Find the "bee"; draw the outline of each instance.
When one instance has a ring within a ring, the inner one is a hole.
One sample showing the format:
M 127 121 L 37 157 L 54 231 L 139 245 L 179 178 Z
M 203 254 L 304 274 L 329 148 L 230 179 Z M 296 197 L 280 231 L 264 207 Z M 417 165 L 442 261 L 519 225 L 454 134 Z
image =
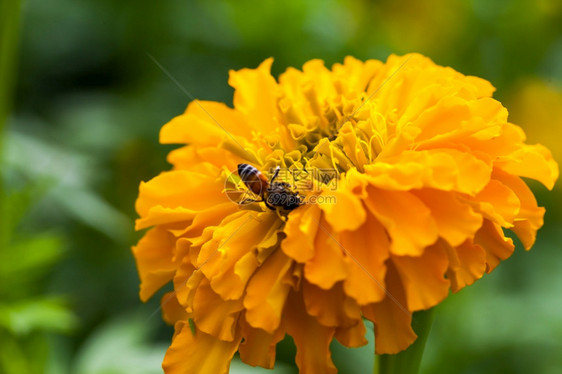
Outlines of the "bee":
M 280 170 L 280 166 L 276 168 L 273 176 L 269 181 L 258 169 L 251 165 L 247 164 L 238 164 L 238 173 L 245 186 L 254 194 L 260 197 L 267 207 L 272 210 L 279 208 L 290 211 L 298 207 L 304 203 L 299 193 L 294 191 L 289 183 L 283 182 L 277 182 L 274 180 L 278 177 Z

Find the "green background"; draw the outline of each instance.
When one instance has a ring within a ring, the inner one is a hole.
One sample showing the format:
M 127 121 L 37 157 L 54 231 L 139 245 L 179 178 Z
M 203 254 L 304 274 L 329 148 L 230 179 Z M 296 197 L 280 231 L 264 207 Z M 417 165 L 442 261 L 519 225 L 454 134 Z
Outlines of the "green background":
M 138 184 L 169 168 L 164 156 L 173 147 L 158 145 L 159 127 L 183 111 L 190 100 L 148 56 L 152 56 L 196 98 L 232 103 L 232 90 L 227 84 L 228 70 L 256 66 L 267 57 L 274 57 L 273 75 L 313 58 L 321 58 L 329 65 L 351 55 L 361 59 L 376 58 L 384 60 L 391 53 L 420 52 L 463 73 L 488 78 L 498 90 L 495 95 L 512 112 L 510 119 L 528 130 L 530 143 L 542 142 L 550 146 L 555 156 L 560 155 L 562 122 L 562 2 L 557 0 L 387 1 L 194 1 L 24 0 L 18 12 L 18 0 L 1 0 L 0 122 L 4 122 L 0 199 L 0 373 L 75 373 L 80 374 L 157 373 L 173 329 L 162 322 L 157 304 L 162 293 L 144 305 L 138 299 L 138 278 L 130 248 L 141 235 L 133 231 L 134 205 Z M 550 192 L 536 183 L 531 183 L 540 203 L 547 207 L 546 222 L 532 251 L 526 253 L 519 243 L 514 255 L 483 279 L 440 304 L 422 363 L 422 373 L 562 373 L 562 277 L 561 188 Z M 333 343 L 334 359 L 341 373 L 369 373 L 372 367 L 372 338 L 369 346 L 351 351 Z M 295 374 L 293 345 L 289 339 L 280 344 L 275 372 Z M 270 372 L 247 367 L 234 360 L 232 373 Z

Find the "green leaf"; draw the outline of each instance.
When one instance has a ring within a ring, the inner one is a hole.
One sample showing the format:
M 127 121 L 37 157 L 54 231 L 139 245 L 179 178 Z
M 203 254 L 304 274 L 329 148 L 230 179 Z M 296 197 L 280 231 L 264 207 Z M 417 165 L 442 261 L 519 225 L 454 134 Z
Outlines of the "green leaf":
M 76 317 L 70 310 L 63 299 L 50 297 L 51 298 L 44 298 L 0 304 L 0 325 L 16 336 L 23 336 L 35 331 L 44 331 L 68 333 L 77 327 L 78 321 Z
M 21 239 L 14 244 L 6 246 L 0 253 L 0 294 L 4 299 L 9 298 L 20 298 L 25 297 L 36 288 L 42 285 L 38 282 L 61 257 L 64 253 L 62 239 L 59 235 L 52 233 L 43 233 Z
M 132 232 L 133 224 L 129 218 L 102 198 L 89 185 L 93 176 L 90 171 L 95 169 L 96 165 L 92 165 L 92 159 L 82 154 L 47 142 L 37 137 L 27 135 L 12 131 L 7 134 L 10 140 L 7 149 L 6 164 L 11 168 L 18 170 L 32 180 L 39 180 L 51 187 L 46 197 L 55 202 L 58 208 L 64 213 L 103 233 L 117 242 L 128 243 L 129 236 Z
M 127 315 L 100 326 L 90 337 L 78 354 L 72 373 L 81 374 L 153 374 L 162 374 L 161 363 L 167 348 L 167 344 L 149 345 L 147 343 L 151 328 L 154 324 L 145 316 L 133 315 Z
M 19 224 L 31 205 L 38 199 L 42 192 L 42 188 L 38 185 L 33 186 L 27 186 L 18 190 L 7 191 L 6 189 L 0 189 L 0 200 L 3 204 L 0 204 L 0 217 L 9 217 L 9 219 L 4 219 L 0 220 L 0 254 L 10 242 L 16 230 L 16 226 Z M 4 181 L 0 179 L 0 184 L 4 184 Z
M 0 372 L 7 374 L 32 374 L 32 372 L 25 354 L 16 338 L 5 332 L 0 331 Z
M 63 253 L 63 247 L 62 238 L 56 234 L 50 233 L 40 233 L 27 238 L 24 238 L 9 246 L 8 249 L 0 254 L 0 278 L 8 277 L 12 274 L 16 274 L 24 272 L 34 272 L 38 271 L 42 268 L 48 267 L 56 262 L 60 258 Z M 33 277 L 36 274 L 28 274 Z

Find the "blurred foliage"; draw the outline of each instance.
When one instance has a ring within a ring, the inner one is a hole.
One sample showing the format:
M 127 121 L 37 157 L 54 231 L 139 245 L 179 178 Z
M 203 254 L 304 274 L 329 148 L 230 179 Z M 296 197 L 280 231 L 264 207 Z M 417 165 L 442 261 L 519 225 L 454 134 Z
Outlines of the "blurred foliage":
M 164 157 L 171 148 L 157 143 L 160 126 L 182 111 L 190 100 L 146 55 L 153 55 L 188 91 L 198 98 L 231 102 L 232 91 L 227 85 L 228 70 L 256 66 L 269 55 L 275 57 L 274 74 L 317 57 L 329 64 L 342 61 L 344 56 L 385 59 L 391 53 L 422 52 L 438 63 L 490 80 L 498 89 L 495 96 L 510 109 L 512 121 L 525 127 L 531 142 L 545 142 L 561 162 L 562 90 L 562 3 L 558 0 L 464 0 L 300 1 L 201 0 L 181 1 L 23 0 L 17 70 L 4 62 L 17 40 L 17 17 L 5 12 L 12 0 L 2 0 L 1 84 L 0 109 L 15 105 L 4 137 L 0 221 L 0 373 L 157 373 L 173 330 L 160 321 L 157 298 L 144 305 L 137 300 L 138 278 L 129 248 L 140 236 L 133 232 L 134 203 L 139 181 L 147 180 L 168 168 Z M 553 194 L 533 183 L 541 204 L 547 206 L 546 225 L 531 253 L 518 247 L 513 257 L 480 282 L 452 296 L 439 308 L 422 366 L 423 372 L 492 373 L 559 372 L 562 347 L 562 277 L 556 265 L 562 261 L 561 202 L 559 186 Z M 333 357 L 341 373 L 369 372 L 372 364 L 373 341 L 368 346 L 351 351 L 333 343 Z M 295 373 L 293 342 L 289 338 L 279 345 L 276 373 Z M 266 370 L 250 369 L 234 360 L 232 373 L 260 373 Z M 11 80 L 16 82 L 13 98 L 8 93 Z

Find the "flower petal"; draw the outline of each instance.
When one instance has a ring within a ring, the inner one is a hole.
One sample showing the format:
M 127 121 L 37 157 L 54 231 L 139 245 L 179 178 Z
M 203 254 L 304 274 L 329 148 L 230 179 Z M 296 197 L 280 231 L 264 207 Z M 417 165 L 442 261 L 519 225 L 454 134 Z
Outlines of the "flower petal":
M 346 231 L 341 234 L 341 244 L 346 250 L 346 254 L 353 260 L 348 262 L 350 268 L 348 277 L 344 281 L 344 287 L 345 293 L 356 300 L 358 304 L 363 305 L 380 301 L 385 297 L 385 281 L 386 267 L 384 263 L 388 258 L 389 254 L 390 242 L 387 234 L 381 224 L 369 213 L 364 224 L 357 231 Z
M 257 248 L 261 242 L 268 239 L 272 234 L 277 239 L 276 230 L 281 228 L 282 223 L 273 212 L 261 213 L 250 212 L 241 215 L 227 223 L 223 223 L 215 229 L 212 240 L 203 245 L 198 260 L 198 265 L 209 280 L 212 288 L 225 300 L 239 299 L 243 294 L 246 284 L 258 267 Z
M 275 361 L 276 351 L 276 344 L 284 338 L 285 332 L 284 328 L 278 328 L 275 332 L 271 334 L 259 328 L 252 328 L 242 317 L 241 321 L 241 325 L 243 340 L 239 347 L 240 359 L 247 364 L 254 366 L 260 366 L 269 369 L 273 369 Z
M 204 276 L 201 270 L 197 270 L 192 264 L 189 257 L 185 256 L 182 260 L 181 264 L 178 268 L 173 280 L 174 286 L 174 291 L 179 304 L 185 308 L 190 318 L 192 317 L 193 309 L 193 302 L 197 288 L 204 278 Z
M 455 193 L 441 191 L 433 189 L 422 189 L 411 192 L 416 196 L 431 210 L 431 215 L 435 221 L 440 236 L 453 246 L 459 245 L 469 238 L 473 237 L 475 232 L 482 226 L 482 216 L 474 212 L 470 205 L 460 200 Z
M 433 138 L 437 136 L 457 131 L 462 127 L 463 123 L 471 118 L 470 110 L 466 100 L 459 97 L 449 96 L 441 99 L 433 106 L 423 111 L 418 118 L 413 121 L 412 125 L 417 127 L 422 130 L 416 139 L 419 143 L 424 140 Z
M 496 180 L 490 180 L 487 186 L 472 199 L 469 200 L 476 211 L 480 213 L 486 218 L 499 224 L 504 227 L 512 227 L 515 219 L 520 209 L 520 202 L 514 192 L 502 183 Z
M 331 228 L 323 218 L 319 224 L 319 230 L 317 234 L 315 243 L 316 251 L 315 256 L 304 265 L 304 273 L 306 278 L 309 282 L 318 286 L 324 289 L 329 289 L 337 282 L 346 278 L 349 273 L 349 268 L 348 264 L 350 260 L 344 256 L 343 249 L 336 234 L 329 232 Z M 325 269 L 330 269 L 329 273 Z
M 146 216 L 136 220 L 135 225 L 135 230 L 140 230 L 154 226 L 161 225 L 167 225 L 182 222 L 186 227 L 196 214 L 194 211 L 180 207 L 174 208 L 167 208 L 160 206 L 155 206 L 150 208 Z
M 196 172 L 203 174 L 208 174 L 213 173 L 216 169 L 225 167 L 229 170 L 237 170 L 237 165 L 244 160 L 225 149 L 216 147 L 216 142 L 213 146 L 205 147 L 196 147 L 189 145 L 173 150 L 168 154 L 167 161 L 173 165 L 175 170 L 186 170 Z
M 271 131 L 275 132 L 277 123 L 274 120 L 277 110 L 277 83 L 270 73 L 271 66 L 273 62 L 273 58 L 268 58 L 256 69 L 242 69 L 238 71 L 230 71 L 229 81 L 228 82 L 235 90 L 233 100 L 234 106 L 237 111 L 245 115 L 246 118 L 255 129 L 259 129 L 267 134 Z
M 168 292 L 162 297 L 161 302 L 162 316 L 164 321 L 169 324 L 172 325 L 179 321 L 186 321 L 189 317 L 186 311 L 185 307 L 179 304 L 178 300 L 176 296 L 175 292 Z
M 160 132 L 160 142 L 163 144 L 194 144 L 200 146 L 215 146 L 219 144 L 224 140 L 236 135 L 244 135 L 250 137 L 251 131 L 241 114 L 237 111 L 221 103 L 210 101 L 205 101 L 195 100 L 188 105 L 185 113 L 174 118 L 169 122 L 163 126 Z
M 132 251 L 135 257 L 141 282 L 140 289 L 140 297 L 143 302 L 147 301 L 155 292 L 172 279 L 175 272 L 176 266 L 173 260 L 173 255 L 176 244 L 174 236 L 164 229 L 158 227 L 149 230 L 136 246 L 132 247 Z
M 391 240 L 390 252 L 396 255 L 403 255 L 418 256 L 422 254 L 425 247 L 434 243 L 438 237 L 438 232 L 436 224 L 431 215 L 431 211 L 412 193 L 405 191 L 389 191 L 370 187 L 367 189 L 368 197 L 365 201 L 366 205 L 371 212 L 382 224 L 386 228 Z
M 500 170 L 496 170 L 493 176 L 513 191 L 519 200 L 520 208 L 515 219 L 513 230 L 519 238 L 527 250 L 531 248 L 535 241 L 537 230 L 541 228 L 543 224 L 543 217 L 546 209 L 537 206 L 537 202 L 532 192 L 526 184 L 519 177 L 508 174 Z
M 301 295 L 293 293 L 289 299 L 288 307 L 285 311 L 285 325 L 288 333 L 292 336 L 297 348 L 296 361 L 300 374 L 313 374 L 317 373 L 336 374 L 337 370 L 331 359 L 330 345 L 335 329 L 332 327 L 321 326 L 315 318 L 307 314 L 303 302 Z
M 368 341 L 365 337 L 366 331 L 364 323 L 361 319 L 356 324 L 350 327 L 338 327 L 335 332 L 334 337 L 343 345 L 350 348 L 359 347 L 368 344 Z
M 450 244 L 440 240 L 438 243 L 445 251 L 449 259 L 449 267 L 447 271 L 447 277 L 451 283 L 451 288 L 453 292 L 457 292 L 466 286 L 473 284 L 476 280 L 481 278 L 486 270 L 486 252 L 481 246 L 474 244 L 471 240 L 467 240 L 466 242 L 454 248 Z
M 407 306 L 405 293 L 402 287 L 399 275 L 393 266 L 389 266 L 386 280 L 388 293 L 386 298 L 382 302 L 367 305 L 362 308 L 364 316 L 374 323 L 375 341 L 375 354 L 395 354 L 405 349 L 414 342 L 417 337 L 411 326 L 412 316 L 406 307 Z
M 507 156 L 503 157 L 495 163 L 495 166 L 510 174 L 534 179 L 540 182 L 551 191 L 559 175 L 558 165 L 554 160 L 550 151 L 545 147 L 539 144 L 533 145 L 522 144 L 518 150 Z
M 511 238 L 506 238 L 501 227 L 498 225 L 486 219 L 485 219 L 482 227 L 476 234 L 473 242 L 483 248 L 486 252 L 486 259 L 487 267 L 486 272 L 489 273 L 503 260 L 507 259 L 513 253 L 514 247 L 513 242 Z
M 230 366 L 230 362 L 240 343 L 241 335 L 231 341 L 222 341 L 213 336 L 200 331 L 192 332 L 188 322 L 181 321 L 176 323 L 175 328 L 175 333 L 171 344 L 166 353 L 162 366 L 166 374 L 181 374 L 190 373 L 213 374 L 227 374 Z
M 390 190 L 398 190 L 402 191 L 427 187 L 448 191 L 454 190 L 472 195 L 481 190 L 490 179 L 491 169 L 490 165 L 471 154 L 452 149 L 437 149 L 439 150 L 405 151 L 398 155 L 384 159 L 378 159 L 375 163 L 365 166 L 365 171 L 371 184 L 378 187 Z
M 239 211 L 239 207 L 235 204 L 229 202 L 216 205 L 201 211 L 196 214 L 188 225 L 179 225 L 179 229 L 169 228 L 169 231 L 177 237 L 186 237 L 192 240 L 197 238 L 202 234 L 204 230 L 217 225 L 225 218 Z M 175 208 L 171 214 L 174 218 L 181 214 L 182 208 Z M 173 222 L 172 220 L 164 220 L 163 218 L 160 224 L 165 224 Z M 153 223 L 152 221 L 147 219 L 143 224 Z
M 342 283 L 338 283 L 328 290 L 324 290 L 306 281 L 302 282 L 302 289 L 303 297 L 307 313 L 311 316 L 316 317 L 319 323 L 325 326 L 342 327 L 349 327 L 354 325 L 361 320 L 360 310 L 358 304 L 351 298 L 347 297 L 343 291 Z
M 298 262 L 305 262 L 309 260 L 313 257 L 316 250 L 314 244 L 319 226 L 321 211 L 317 204 L 307 204 L 289 213 L 287 222 L 285 225 L 284 231 L 287 237 L 281 243 L 281 248 L 286 255 Z
M 212 290 L 208 280 L 204 278 L 197 287 L 193 304 L 193 320 L 198 329 L 223 341 L 234 341 L 238 319 L 243 306 L 241 300 L 224 300 Z
M 221 203 L 229 202 L 227 196 L 222 193 L 224 186 L 224 181 L 214 176 L 192 172 L 179 170 L 162 173 L 148 182 L 141 182 L 139 189 L 139 196 L 136 203 L 136 209 L 140 216 L 144 217 L 148 215 L 151 208 L 159 206 L 163 208 L 185 208 L 186 211 L 200 211 Z
M 319 207 L 323 210 L 325 218 L 335 232 L 340 232 L 346 230 L 353 231 L 360 227 L 364 222 L 366 217 L 365 209 L 360 199 L 356 194 L 362 195 L 366 184 L 363 177 L 358 173 L 356 169 L 351 169 L 344 177 L 340 179 L 340 185 L 337 190 L 324 191 L 321 195 L 328 196 L 333 196 L 334 199 L 327 199 L 319 200 Z
M 401 279 L 405 292 L 407 301 L 408 309 L 412 311 L 427 309 L 439 303 L 448 295 L 450 282 L 444 276 L 448 266 L 449 262 L 446 254 L 440 246 L 433 245 L 426 248 L 422 255 L 414 257 L 408 256 L 398 256 L 392 255 L 391 258 Z
M 286 299 L 292 285 L 292 261 L 282 251 L 277 250 L 270 256 L 249 281 L 244 299 L 244 306 L 246 310 L 245 318 L 249 325 L 255 328 L 260 328 L 269 333 L 273 333 L 278 327 L 281 321 L 281 316 Z
M 346 230 L 354 231 L 364 222 L 366 215 L 364 207 L 359 198 L 348 191 L 342 190 L 338 190 L 325 193 L 335 197 L 336 203 L 327 200 L 326 198 L 327 203 L 321 203 L 320 208 L 324 211 L 326 220 L 334 230 L 336 232 L 340 232 Z

